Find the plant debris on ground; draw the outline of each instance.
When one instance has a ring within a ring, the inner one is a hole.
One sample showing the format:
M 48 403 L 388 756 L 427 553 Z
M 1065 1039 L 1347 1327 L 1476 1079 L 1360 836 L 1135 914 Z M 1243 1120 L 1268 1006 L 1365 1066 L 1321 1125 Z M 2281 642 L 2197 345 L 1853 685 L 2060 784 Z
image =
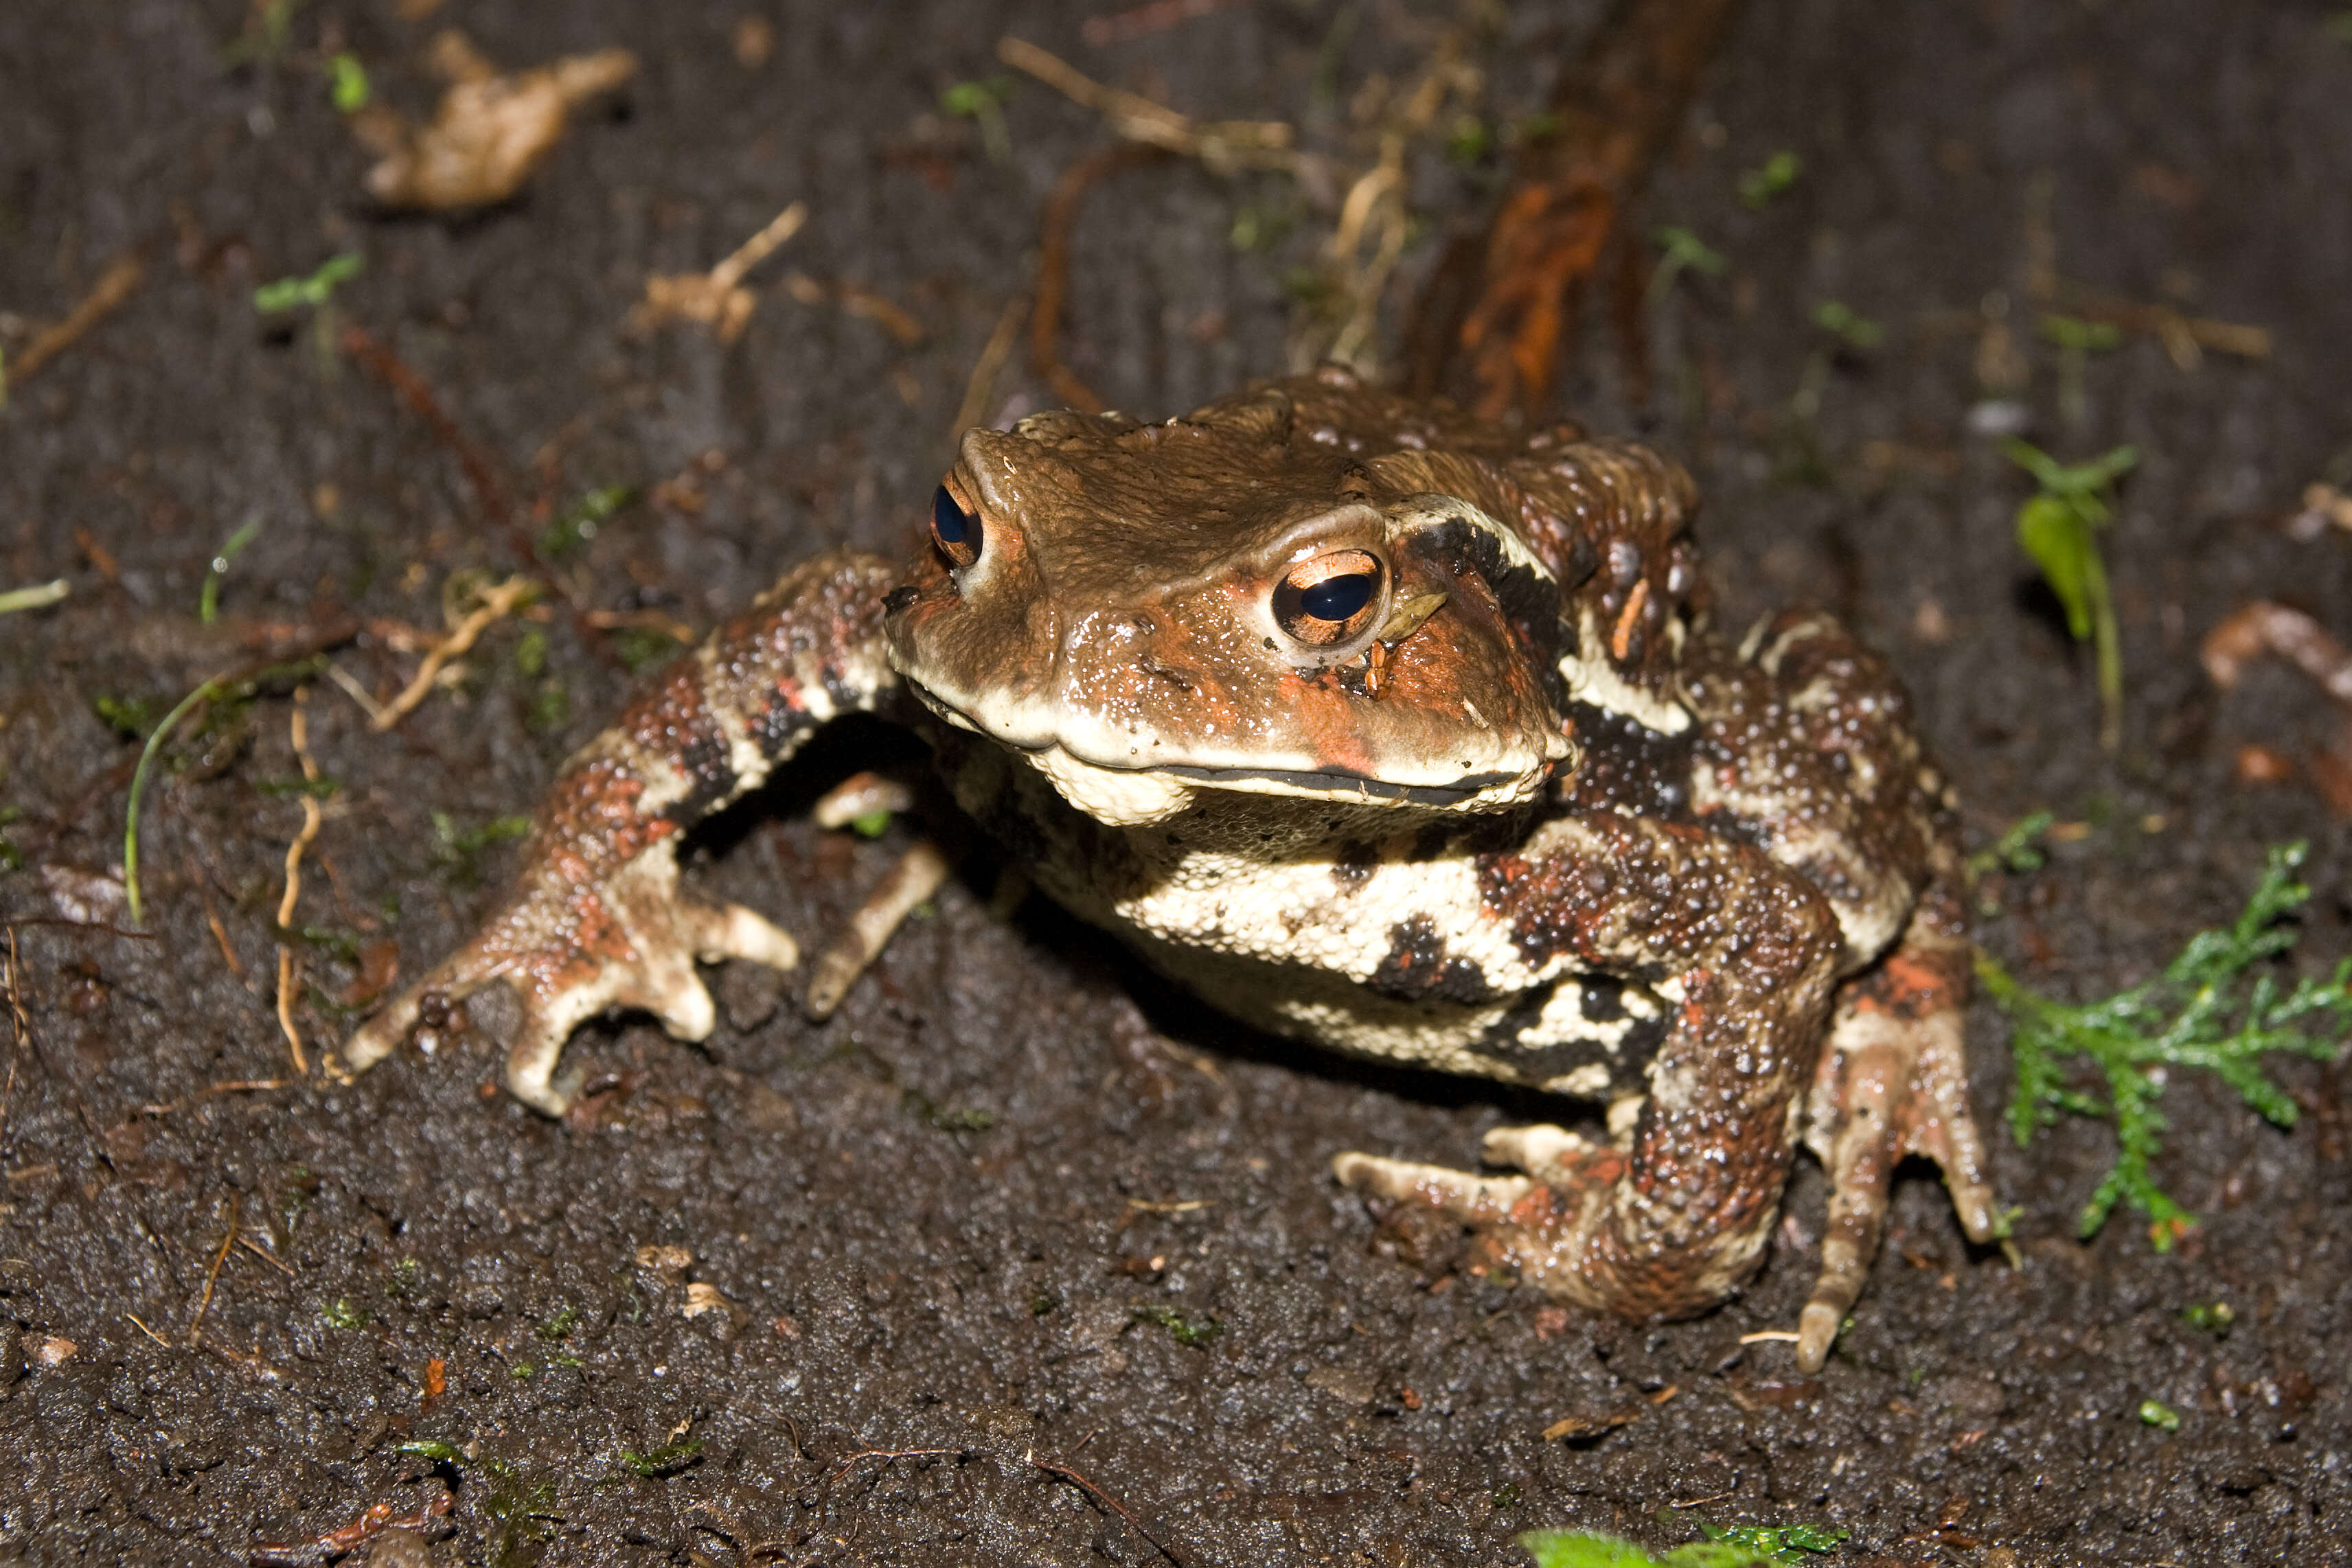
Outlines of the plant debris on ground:
M 2300 1108 L 2264 1071 L 2264 1058 L 2284 1053 L 2333 1062 L 2352 1039 L 2352 957 L 2343 958 L 2326 981 L 2305 977 L 2282 993 L 2275 974 L 2254 971 L 2294 947 L 2298 933 L 2284 921 L 2311 896 L 2311 888 L 2293 877 L 2308 852 L 2299 842 L 2273 850 L 2262 877 L 2234 925 L 2197 934 L 2158 977 L 2096 1002 L 2063 1004 L 2021 987 L 1992 956 L 1979 950 L 1976 970 L 1990 994 L 2011 1018 L 2016 1080 L 2008 1119 L 2020 1147 L 2063 1113 L 2114 1122 L 2118 1156 L 2078 1217 L 2077 1232 L 2086 1239 L 2096 1235 L 2119 1202 L 2147 1217 L 2151 1242 L 2167 1251 L 2196 1219 L 2156 1184 L 2153 1169 L 2167 1121 L 2156 1106 L 2171 1069 L 2199 1068 L 2213 1072 L 2252 1109 L 2279 1127 L 2294 1127 Z M 2094 1066 L 2104 1082 L 2105 1098 L 2071 1086 L 2069 1068 L 2078 1061 Z

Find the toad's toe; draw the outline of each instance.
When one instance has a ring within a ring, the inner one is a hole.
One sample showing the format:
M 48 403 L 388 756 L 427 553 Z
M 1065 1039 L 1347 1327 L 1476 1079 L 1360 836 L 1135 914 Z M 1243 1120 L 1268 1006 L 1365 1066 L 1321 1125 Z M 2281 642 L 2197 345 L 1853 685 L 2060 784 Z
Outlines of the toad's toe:
M 1559 1182 L 1578 1179 L 1585 1164 L 1601 1152 L 1600 1146 L 1580 1135 L 1553 1124 L 1536 1124 L 1523 1127 L 1498 1127 L 1487 1133 L 1482 1142 L 1482 1157 L 1490 1165 L 1519 1170 L 1539 1181 Z
M 1450 1168 L 1347 1152 L 1335 1157 L 1332 1167 L 1335 1176 L 1346 1186 L 1372 1196 L 1423 1205 L 1482 1229 L 1503 1226 L 1536 1184 L 1525 1176 L 1484 1177 Z

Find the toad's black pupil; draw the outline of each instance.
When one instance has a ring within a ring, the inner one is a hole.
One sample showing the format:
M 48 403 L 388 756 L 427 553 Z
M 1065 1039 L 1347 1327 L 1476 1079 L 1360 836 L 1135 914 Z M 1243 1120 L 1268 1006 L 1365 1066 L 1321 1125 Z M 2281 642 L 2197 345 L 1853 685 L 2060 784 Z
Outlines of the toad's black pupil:
M 1374 587 L 1374 577 L 1369 573 L 1350 573 L 1324 579 L 1301 591 L 1299 604 L 1306 613 L 1318 619 L 1334 622 L 1345 621 L 1361 610 L 1370 599 Z
M 965 542 L 971 530 L 972 518 L 963 511 L 947 487 L 941 485 L 934 496 L 934 526 L 938 537 L 944 544 L 960 545 Z

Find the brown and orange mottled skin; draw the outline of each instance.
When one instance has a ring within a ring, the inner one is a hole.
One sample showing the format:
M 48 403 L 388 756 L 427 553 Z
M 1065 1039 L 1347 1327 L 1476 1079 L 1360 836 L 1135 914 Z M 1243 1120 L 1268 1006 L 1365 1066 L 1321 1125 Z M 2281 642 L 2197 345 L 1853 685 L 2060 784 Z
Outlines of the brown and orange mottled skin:
M 1825 1161 L 1833 1189 L 1819 1283 L 1800 1323 L 1799 1364 L 1818 1368 L 1875 1254 L 1893 1166 L 1912 1151 L 1940 1163 L 1964 1229 L 1981 1241 L 1997 1228 L 1966 1092 L 1959 1021 L 1969 977 L 1949 805 L 1885 664 L 1822 616 L 1783 614 L 1732 646 L 1708 627 L 1687 525 L 1696 495 L 1683 472 L 1647 449 L 1560 427 L 1528 434 L 1380 392 L 1329 371 L 1255 387 L 1162 424 L 1062 412 L 968 435 L 933 504 L 929 543 L 903 565 L 845 553 L 808 562 L 658 680 L 553 783 L 520 881 L 478 935 L 352 1037 L 346 1056 L 364 1068 L 462 998 L 509 1046 L 509 1084 L 532 1105 L 560 1114 L 577 1089 L 555 1066 L 572 1029 L 607 1007 L 644 1007 L 689 1040 L 714 1022 L 696 959 L 795 964 L 796 944 L 752 911 L 694 904 L 676 885 L 678 831 L 758 783 L 820 725 L 851 711 L 890 714 L 926 734 L 961 805 L 1056 899 L 1244 1022 L 1354 1052 L 1528 1085 L 1606 1106 L 1605 1129 L 1505 1128 L 1485 1141 L 1497 1176 L 1344 1153 L 1339 1178 L 1384 1202 L 1432 1207 L 1479 1230 L 1489 1253 L 1553 1295 L 1636 1318 L 1701 1312 L 1735 1291 L 1759 1260 L 1800 1141 Z M 887 939 L 888 913 L 820 966 L 824 1007 Z M 917 900 L 945 861 L 893 879 L 893 910 Z

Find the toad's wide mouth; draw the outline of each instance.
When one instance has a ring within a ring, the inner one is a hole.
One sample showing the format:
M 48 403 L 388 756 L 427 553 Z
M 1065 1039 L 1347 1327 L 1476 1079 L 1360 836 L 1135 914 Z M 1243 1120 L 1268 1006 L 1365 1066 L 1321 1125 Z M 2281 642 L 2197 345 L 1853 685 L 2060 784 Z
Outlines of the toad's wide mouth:
M 1457 806 L 1518 779 L 1517 773 L 1497 772 L 1472 775 L 1448 784 L 1400 784 L 1339 770 L 1302 770 L 1265 768 L 1218 768 L 1164 763 L 1150 770 L 1215 787 L 1247 789 L 1263 783 L 1331 797 L 1433 806 Z
M 1065 735 L 1017 736 L 992 729 L 912 676 L 901 676 L 923 705 L 950 725 L 986 737 L 1034 762 L 1066 789 L 1079 773 L 1107 775 L 1127 783 L 1107 785 L 1123 795 L 1148 780 L 1159 780 L 1181 793 L 1179 787 L 1206 788 L 1247 793 L 1294 795 L 1335 801 L 1459 810 L 1519 796 L 1530 781 L 1528 772 L 1505 769 L 1462 775 L 1453 779 L 1408 782 L 1381 779 L 1342 768 L 1302 768 L 1266 765 L 1185 763 L 1164 760 L 1132 761 L 1099 758 Z

